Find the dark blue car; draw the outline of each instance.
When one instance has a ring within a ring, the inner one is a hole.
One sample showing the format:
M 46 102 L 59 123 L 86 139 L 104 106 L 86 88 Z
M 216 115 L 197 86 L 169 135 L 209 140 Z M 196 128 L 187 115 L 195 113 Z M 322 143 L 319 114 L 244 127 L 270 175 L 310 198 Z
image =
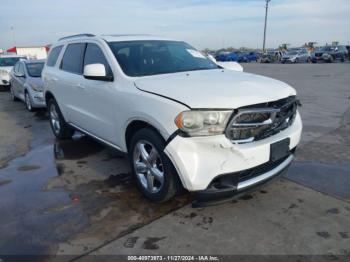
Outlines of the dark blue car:
M 238 62 L 250 62 L 254 61 L 257 62 L 259 58 L 258 54 L 257 54 L 253 52 L 248 52 L 250 53 L 241 53 L 238 58 Z
M 233 52 L 232 52 L 228 54 L 220 54 L 214 58 L 216 59 L 216 60 L 221 62 L 232 61 L 238 61 L 238 57 L 239 58 L 237 54 Z

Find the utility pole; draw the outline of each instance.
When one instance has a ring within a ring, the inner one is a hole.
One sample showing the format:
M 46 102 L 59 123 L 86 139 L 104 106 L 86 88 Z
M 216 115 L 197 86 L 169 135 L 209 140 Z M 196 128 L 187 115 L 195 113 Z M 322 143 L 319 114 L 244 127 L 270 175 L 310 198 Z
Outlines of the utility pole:
M 263 52 L 265 52 L 266 35 L 266 33 L 267 19 L 268 9 L 268 5 L 271 0 L 265 0 L 266 2 L 265 18 L 264 31 L 263 46 Z

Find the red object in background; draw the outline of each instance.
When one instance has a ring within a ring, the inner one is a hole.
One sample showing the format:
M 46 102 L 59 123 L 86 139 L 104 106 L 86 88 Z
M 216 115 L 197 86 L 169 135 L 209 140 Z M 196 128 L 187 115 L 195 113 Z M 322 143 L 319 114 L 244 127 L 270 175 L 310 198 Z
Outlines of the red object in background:
M 48 53 L 51 47 L 51 44 L 49 44 L 45 46 L 46 52 Z
M 17 48 L 15 47 L 14 47 L 7 49 L 6 53 L 7 52 L 12 53 L 17 53 Z

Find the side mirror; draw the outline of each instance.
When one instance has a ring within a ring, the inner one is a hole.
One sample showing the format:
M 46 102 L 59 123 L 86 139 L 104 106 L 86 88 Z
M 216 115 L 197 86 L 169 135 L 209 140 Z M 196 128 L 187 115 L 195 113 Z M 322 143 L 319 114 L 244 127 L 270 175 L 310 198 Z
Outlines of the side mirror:
M 107 76 L 105 66 L 102 64 L 97 63 L 95 64 L 91 64 L 84 66 L 84 70 L 83 74 L 86 79 L 104 81 L 108 81 L 110 82 L 114 80 L 113 76 Z

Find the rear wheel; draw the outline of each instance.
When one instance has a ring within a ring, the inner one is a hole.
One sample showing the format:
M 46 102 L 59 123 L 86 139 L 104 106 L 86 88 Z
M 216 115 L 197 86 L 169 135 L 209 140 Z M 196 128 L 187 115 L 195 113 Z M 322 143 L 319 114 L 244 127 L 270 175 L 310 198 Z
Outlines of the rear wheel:
M 145 197 L 153 201 L 160 202 L 164 202 L 175 196 L 181 187 L 181 183 L 178 178 L 177 174 L 170 160 L 164 152 L 165 142 L 162 137 L 153 130 L 151 129 L 145 128 L 136 132 L 131 141 L 129 149 L 129 158 L 131 166 L 137 182 L 138 187 Z
M 50 99 L 48 102 L 49 117 L 50 121 L 50 125 L 55 136 L 59 139 L 70 139 L 73 135 L 75 131 L 66 123 L 56 101 L 54 99 Z

